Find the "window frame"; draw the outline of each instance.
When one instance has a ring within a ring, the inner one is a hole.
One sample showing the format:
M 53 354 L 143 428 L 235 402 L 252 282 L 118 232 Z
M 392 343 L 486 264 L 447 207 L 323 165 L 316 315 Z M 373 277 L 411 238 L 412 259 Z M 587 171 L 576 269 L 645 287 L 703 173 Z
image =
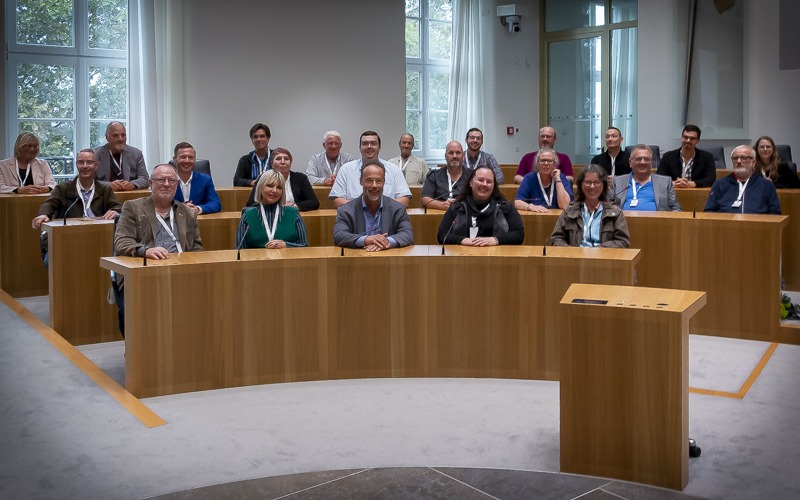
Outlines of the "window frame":
M 420 57 L 412 57 L 406 56 L 406 79 L 409 71 L 419 72 L 420 76 L 420 111 L 405 109 L 406 119 L 405 125 L 408 130 L 408 112 L 415 112 L 419 113 L 419 133 L 415 135 L 415 147 L 412 153 L 424 159 L 444 159 L 445 148 L 433 148 L 430 143 L 428 131 L 432 122 L 432 115 L 441 114 L 442 110 L 431 110 L 429 93 L 431 74 L 438 73 L 446 73 L 450 79 L 452 77 L 451 60 L 430 57 L 430 51 L 429 34 L 431 23 L 447 23 L 445 21 L 428 17 L 429 7 L 428 0 L 419 0 L 419 17 L 411 16 L 404 16 L 404 22 L 408 19 L 419 19 L 419 43 Z M 452 53 L 452 17 L 451 19 L 451 55 Z M 449 117 L 449 98 L 447 111 Z M 458 0 L 452 0 L 453 5 Z
M 132 84 L 129 54 L 132 37 L 132 17 L 138 7 L 138 0 L 127 0 L 128 18 L 128 50 L 89 48 L 88 0 L 72 0 L 73 8 L 72 24 L 74 45 L 69 47 L 21 44 L 17 42 L 17 0 L 5 1 L 6 37 L 6 93 L 5 98 L 7 109 L 6 123 L 7 147 L 6 156 L 13 154 L 13 145 L 19 133 L 19 123 L 25 121 L 49 121 L 72 122 L 74 131 L 74 149 L 72 156 L 85 147 L 96 147 L 91 142 L 91 123 L 109 121 L 114 119 L 92 119 L 89 115 L 89 68 L 95 66 L 125 68 L 127 76 L 126 101 L 125 105 L 126 115 L 125 119 L 115 118 L 127 124 L 130 119 Z M 18 65 L 27 63 L 74 67 L 73 117 L 48 120 L 43 118 L 20 119 L 18 115 L 17 70 Z M 42 157 L 62 162 L 72 165 L 73 158 L 61 157 Z M 74 175 L 74 169 L 72 173 L 58 175 L 57 180 L 71 179 Z

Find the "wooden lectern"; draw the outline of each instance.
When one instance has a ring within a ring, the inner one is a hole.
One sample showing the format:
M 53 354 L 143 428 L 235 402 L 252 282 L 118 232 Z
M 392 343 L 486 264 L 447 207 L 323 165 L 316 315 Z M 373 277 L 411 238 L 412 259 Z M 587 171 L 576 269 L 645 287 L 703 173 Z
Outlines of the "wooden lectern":
M 607 477 L 682 490 L 688 482 L 688 344 L 689 319 L 706 304 L 705 292 L 606 285 L 572 284 L 560 302 L 560 363 L 561 472 Z

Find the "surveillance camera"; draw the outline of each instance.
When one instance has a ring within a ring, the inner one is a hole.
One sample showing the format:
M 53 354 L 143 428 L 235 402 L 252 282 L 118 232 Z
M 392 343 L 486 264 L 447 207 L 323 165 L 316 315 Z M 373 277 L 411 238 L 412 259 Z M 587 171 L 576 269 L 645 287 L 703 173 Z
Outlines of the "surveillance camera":
M 520 32 L 521 29 L 520 24 L 521 16 L 517 15 L 513 15 L 504 17 L 505 25 L 507 26 L 509 33 L 516 32 Z
M 507 28 L 509 33 L 516 33 L 521 31 L 521 25 L 520 25 L 522 16 L 527 15 L 528 13 L 527 7 L 512 4 L 506 5 L 497 6 L 497 16 L 500 17 L 501 24 Z

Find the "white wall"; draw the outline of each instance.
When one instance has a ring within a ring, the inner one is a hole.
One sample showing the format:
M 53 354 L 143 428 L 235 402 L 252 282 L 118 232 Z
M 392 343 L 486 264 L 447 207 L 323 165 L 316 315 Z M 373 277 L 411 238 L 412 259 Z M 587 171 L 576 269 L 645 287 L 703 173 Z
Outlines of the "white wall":
M 365 130 L 374 129 L 383 137 L 382 157 L 389 158 L 398 154 L 397 140 L 405 128 L 405 97 L 404 1 L 400 0 L 369 2 L 353 0 L 329 1 L 299 0 L 293 2 L 238 0 L 198 0 L 187 3 L 185 24 L 186 140 L 196 145 L 199 157 L 210 158 L 216 184 L 230 187 L 237 160 L 252 149 L 247 130 L 256 122 L 268 123 L 272 132 L 271 147 L 284 146 L 293 153 L 295 170 L 304 171 L 310 154 L 322 151 L 322 134 L 328 129 L 338 129 L 344 136 L 344 150 L 358 154 L 358 136 Z
M 795 150 L 800 151 L 800 77 L 800 70 L 778 71 L 778 0 L 760 0 L 756 3 L 748 2 L 745 9 L 746 57 L 749 70 L 745 87 L 749 97 L 749 137 L 726 140 L 709 140 L 704 143 L 724 146 L 728 155 L 737 144 L 750 143 L 760 135 L 771 135 L 777 142 L 793 145 Z M 676 14 L 677 0 L 665 2 L 639 2 L 639 138 L 641 142 L 661 145 L 662 152 L 679 146 L 680 124 L 683 103 L 677 90 L 682 89 L 682 68 L 677 67 L 676 62 L 685 51 L 685 44 L 674 36 L 678 28 Z

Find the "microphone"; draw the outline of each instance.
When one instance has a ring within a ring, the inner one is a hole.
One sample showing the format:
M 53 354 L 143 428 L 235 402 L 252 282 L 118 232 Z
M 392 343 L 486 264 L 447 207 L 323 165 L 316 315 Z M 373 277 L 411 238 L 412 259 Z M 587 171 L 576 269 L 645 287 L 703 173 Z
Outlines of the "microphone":
M 548 240 L 550 240 L 550 236 L 547 236 L 545 239 L 543 247 L 542 256 L 546 256 L 546 248 Z
M 147 261 L 146 252 L 147 248 L 148 248 L 146 244 L 143 244 L 144 251 L 143 254 L 143 266 L 147 266 Z
M 698 207 L 699 207 L 701 203 L 705 204 L 711 198 L 714 193 L 713 190 L 710 190 L 708 195 L 704 197 L 704 198 L 699 201 L 701 202 L 694 205 L 693 210 L 693 217 L 691 218 L 695 219 L 696 217 L 696 211 Z
M 427 214 L 427 209 L 429 204 L 434 201 L 441 201 L 445 199 L 449 199 L 452 195 L 452 191 L 449 191 L 437 197 L 436 197 L 429 200 L 425 203 L 423 205 L 424 210 L 424 214 Z
M 249 224 L 245 223 L 245 230 L 240 240 L 237 245 L 237 261 L 240 261 L 240 251 L 243 244 L 245 240 L 247 234 L 249 230 Z
M 64 213 L 63 225 L 66 226 L 67 224 L 67 214 L 75 205 L 79 200 L 80 198 L 80 193 L 78 196 L 69 206 Z
M 442 240 L 442 244 L 441 255 L 445 255 L 445 247 L 447 238 L 453 229 L 457 221 L 458 217 L 460 214 L 457 213 L 453 220 L 450 227 Z
M 627 193 L 631 185 L 635 181 L 631 175 L 629 175 L 627 184 L 625 188 L 621 193 L 623 196 L 620 204 L 618 208 L 623 209 L 625 204 Z M 611 201 L 612 205 L 616 200 L 617 192 L 611 193 Z M 613 180 L 611 185 L 613 188 Z

